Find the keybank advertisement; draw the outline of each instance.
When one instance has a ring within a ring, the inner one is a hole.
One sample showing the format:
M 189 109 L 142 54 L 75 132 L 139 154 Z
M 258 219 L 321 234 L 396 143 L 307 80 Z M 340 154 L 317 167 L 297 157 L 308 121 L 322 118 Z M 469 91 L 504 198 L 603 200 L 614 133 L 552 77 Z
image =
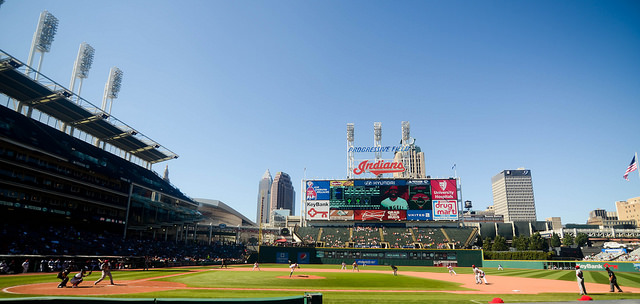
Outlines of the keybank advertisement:
M 329 220 L 329 210 L 330 212 L 329 204 L 329 200 L 325 201 L 307 201 L 306 206 L 307 207 L 306 212 L 306 218 L 309 220 Z
M 605 271 L 605 268 L 609 268 L 615 272 L 619 271 L 620 272 L 640 272 L 640 263 L 628 262 L 625 261 L 621 262 L 593 262 L 581 261 L 575 263 L 582 269 L 587 271 L 591 270 L 596 271 Z

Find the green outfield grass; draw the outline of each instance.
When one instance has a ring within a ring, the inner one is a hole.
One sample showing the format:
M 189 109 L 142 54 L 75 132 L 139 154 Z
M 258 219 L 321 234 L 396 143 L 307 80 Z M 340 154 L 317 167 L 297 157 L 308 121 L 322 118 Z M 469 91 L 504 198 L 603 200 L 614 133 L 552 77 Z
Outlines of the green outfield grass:
M 323 303 L 361 303 L 369 301 L 379 303 L 467 303 L 486 303 L 495 297 L 501 297 L 505 302 L 574 301 L 579 297 L 577 293 L 528 295 L 516 294 L 497 294 L 493 295 L 477 294 L 456 294 L 441 292 L 432 292 L 439 290 L 466 290 L 457 284 L 449 282 L 411 277 L 402 275 L 402 271 L 438 272 L 443 273 L 447 272 L 446 268 L 436 267 L 401 266 L 398 276 L 394 277 L 388 266 L 364 266 L 360 270 L 382 270 L 386 273 L 371 273 L 346 271 L 342 272 L 313 272 L 312 269 L 339 269 L 340 265 L 303 265 L 295 272 L 299 274 L 323 276 L 324 280 L 287 280 L 276 277 L 289 275 L 289 271 L 284 268 L 282 272 L 262 271 L 237 272 L 229 271 L 215 271 L 216 267 L 165 269 L 157 269 L 149 271 L 114 271 L 114 281 L 125 281 L 181 274 L 183 275 L 160 278 L 156 280 L 179 282 L 191 287 L 242 288 L 284 288 L 299 289 L 299 291 L 195 290 L 180 290 L 108 296 L 114 298 L 255 298 L 296 296 L 322 289 L 343 290 L 351 289 L 358 290 L 417 290 L 426 292 L 405 293 L 389 292 L 361 292 L 323 291 Z M 575 281 L 575 273 L 570 270 L 539 270 L 509 269 L 502 271 L 491 269 L 484 269 L 488 276 L 497 275 Z M 0 289 L 11 286 L 47 282 L 55 284 L 59 281 L 53 273 L 32 275 L 10 275 L 0 276 Z M 640 273 L 621 273 L 617 273 L 621 287 L 640 287 Z M 622 293 L 589 294 L 596 300 L 640 299 L 640 294 Z M 586 282 L 608 283 L 605 271 L 585 271 Z M 287 265 L 265 264 L 261 268 L 283 268 Z M 457 273 L 471 273 L 470 268 L 456 268 Z M 2 292 L 0 298 L 22 296 Z M 251 268 L 253 265 L 234 265 L 229 268 Z M 99 278 L 97 272 L 88 277 L 89 281 Z M 213 269 L 214 271 L 199 272 L 191 271 L 198 269 Z

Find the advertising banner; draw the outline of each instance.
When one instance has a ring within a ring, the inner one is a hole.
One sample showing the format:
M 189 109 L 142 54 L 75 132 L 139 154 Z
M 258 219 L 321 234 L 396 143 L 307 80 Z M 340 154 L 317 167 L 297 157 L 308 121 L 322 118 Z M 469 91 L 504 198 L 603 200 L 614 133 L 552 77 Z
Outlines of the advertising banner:
M 414 221 L 429 221 L 433 219 L 432 216 L 432 211 L 430 210 L 408 210 L 407 213 L 407 220 Z
M 289 263 L 289 256 L 288 252 L 277 252 L 276 255 L 276 263 Z
M 376 220 L 380 221 L 391 220 L 406 220 L 406 210 L 354 210 L 354 220 L 369 221 Z
M 433 200 L 433 220 L 458 220 L 458 214 L 457 201 L 455 200 Z
M 354 220 L 354 211 L 352 210 L 330 210 L 330 220 Z
M 297 263 L 302 264 L 309 264 L 310 259 L 309 257 L 309 253 L 307 252 L 298 252 L 297 255 Z
M 354 219 L 357 220 L 365 221 L 376 220 L 380 221 L 384 220 L 385 214 L 385 210 L 354 210 Z
M 457 187 L 455 179 L 446 179 L 442 180 L 431 180 L 432 194 L 432 199 L 437 200 L 457 200 Z
M 313 200 L 330 200 L 330 181 L 306 181 L 306 201 Z
M 328 200 L 323 201 L 306 201 L 306 218 L 309 220 L 329 220 L 329 206 L 330 204 Z

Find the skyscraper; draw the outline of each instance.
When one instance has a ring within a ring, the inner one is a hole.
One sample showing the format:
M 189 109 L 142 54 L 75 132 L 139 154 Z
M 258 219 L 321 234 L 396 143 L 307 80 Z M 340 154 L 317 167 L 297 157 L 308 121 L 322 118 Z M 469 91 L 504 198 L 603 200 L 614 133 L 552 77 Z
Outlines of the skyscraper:
M 268 223 L 270 216 L 270 200 L 271 188 L 273 180 L 271 176 L 270 172 L 267 168 L 259 183 L 259 186 L 257 202 L 257 206 L 256 223 Z
M 290 215 L 295 214 L 294 210 L 295 194 L 294 188 L 289 175 L 283 172 L 278 172 L 275 176 L 273 182 L 271 186 L 270 201 L 270 208 L 271 212 L 277 209 L 286 209 L 290 210 Z
M 504 222 L 523 221 L 537 221 L 531 174 L 530 170 L 519 168 L 516 170 L 504 170 L 492 178 L 492 187 L 494 208 L 495 214 L 504 215 Z
M 410 150 L 407 152 L 409 157 L 408 160 L 408 164 L 405 164 L 406 168 L 406 172 L 393 173 L 393 178 L 401 178 L 405 177 L 412 178 L 426 178 L 425 167 L 425 159 L 424 152 L 422 152 L 420 147 L 413 144 L 410 145 Z M 394 156 L 394 162 L 402 162 L 403 152 L 396 152 Z

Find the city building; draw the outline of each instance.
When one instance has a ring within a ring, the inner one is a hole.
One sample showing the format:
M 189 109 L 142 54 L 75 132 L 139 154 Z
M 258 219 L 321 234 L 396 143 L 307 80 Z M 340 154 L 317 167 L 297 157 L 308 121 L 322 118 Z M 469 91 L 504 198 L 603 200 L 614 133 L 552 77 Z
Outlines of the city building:
M 640 223 L 640 197 L 632 198 L 625 201 L 620 201 L 616 202 L 616 208 L 619 220 L 627 221 L 630 220 L 636 221 L 635 222 L 636 227 L 639 227 Z
M 270 196 L 270 212 L 269 217 L 271 217 L 271 213 L 278 209 L 286 209 L 290 210 L 289 216 L 295 214 L 295 192 L 290 176 L 286 173 L 282 172 L 278 172 L 275 176 L 272 183 L 271 187 Z
M 421 179 L 426 178 L 425 159 L 424 152 L 422 152 L 420 147 L 412 143 L 410 146 L 410 150 L 406 152 L 396 152 L 394 156 L 394 162 L 402 162 L 404 153 L 408 153 L 408 165 L 405 160 L 406 171 L 398 173 L 393 173 L 393 178 L 405 178 L 407 177 Z
M 272 211 L 272 215 L 270 221 L 270 226 L 273 227 L 286 227 L 288 215 L 289 217 L 291 213 L 292 212 L 288 209 L 277 209 Z
M 564 227 L 562 227 L 562 222 L 561 217 L 549 217 L 551 218 L 547 218 L 546 221 L 547 222 L 551 224 L 551 230 L 560 230 Z
M 258 195 L 257 200 L 257 204 L 256 223 L 268 223 L 270 216 L 270 200 L 271 188 L 273 181 L 272 177 L 269 170 L 267 169 L 261 179 L 259 183 Z
M 494 204 L 495 215 L 504 215 L 504 222 L 521 221 L 537 221 L 532 180 L 531 171 L 523 168 L 519 168 L 516 170 L 505 170 L 492 177 L 492 188 Z
M 613 227 L 619 227 L 630 228 L 635 226 L 635 220 L 622 220 L 618 218 L 617 212 L 613 212 L 602 209 L 597 209 L 589 212 L 589 217 L 587 221 L 587 225 L 594 225 L 601 226 L 606 228 Z

